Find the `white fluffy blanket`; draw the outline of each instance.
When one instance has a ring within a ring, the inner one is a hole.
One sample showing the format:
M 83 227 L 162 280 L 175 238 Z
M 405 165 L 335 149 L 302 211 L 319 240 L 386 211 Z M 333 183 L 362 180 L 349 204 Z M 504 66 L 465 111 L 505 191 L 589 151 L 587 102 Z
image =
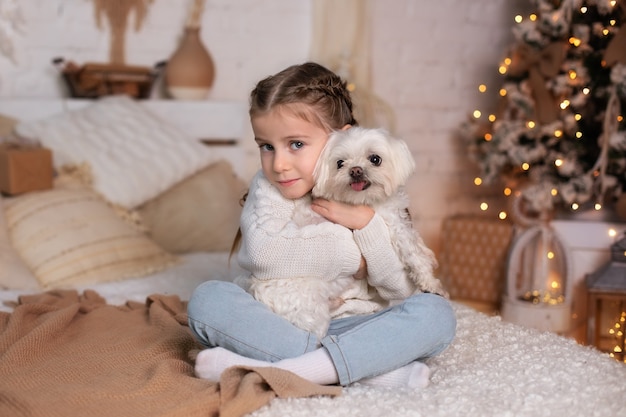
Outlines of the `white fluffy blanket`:
M 361 417 L 456 416 L 527 416 L 531 417 L 550 416 L 599 416 L 614 417 L 626 414 L 626 366 L 591 348 L 551 333 L 544 333 L 503 322 L 497 317 L 489 317 L 467 307 L 455 304 L 458 320 L 457 339 L 443 354 L 428 363 L 433 373 L 430 386 L 419 391 L 377 389 L 356 385 L 344 389 L 343 395 L 336 398 L 320 397 L 304 399 L 277 399 L 250 415 L 256 417 L 357 416 Z

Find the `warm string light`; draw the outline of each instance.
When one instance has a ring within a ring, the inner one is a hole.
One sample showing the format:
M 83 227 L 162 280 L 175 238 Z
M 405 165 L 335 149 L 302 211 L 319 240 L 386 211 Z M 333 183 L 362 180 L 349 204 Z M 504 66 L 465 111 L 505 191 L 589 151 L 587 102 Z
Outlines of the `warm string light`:
M 497 216 L 499 220 L 504 220 L 508 218 L 508 213 L 505 211 L 500 211 Z M 474 185 L 479 186 L 483 185 L 483 179 L 480 177 L 475 177 L 473 181 Z M 481 211 L 487 211 L 489 208 L 489 204 L 486 202 L 481 202 L 479 206 Z M 504 187 L 503 194 L 508 197 L 512 194 L 512 189 L 508 187 Z
M 508 57 L 504 59 L 503 63 L 500 67 L 500 73 L 505 74 L 508 67 L 511 63 L 511 59 Z M 560 104 L 560 108 L 564 110 L 568 108 L 571 104 L 570 100 L 564 99 Z M 525 123 L 528 129 L 533 129 L 537 127 L 536 121 L 529 120 Z M 486 84 L 480 84 L 477 89 L 481 93 L 485 93 L 489 90 Z M 561 138 L 565 132 L 557 128 L 553 133 L 555 138 Z M 553 163 L 557 168 L 562 166 L 565 161 L 558 157 Z M 525 171 L 529 171 L 531 167 L 528 162 L 521 163 L 521 169 Z M 568 72 L 570 80 L 576 80 L 577 74 L 573 69 Z M 498 219 L 505 220 L 508 216 L 505 211 L 498 212 Z M 483 211 L 488 211 L 489 205 L 485 202 L 481 202 L 479 208 Z M 495 114 L 490 114 L 486 117 L 490 123 L 495 122 L 497 118 Z M 474 119 L 480 119 L 483 113 L 477 109 L 473 113 Z M 484 140 L 488 142 L 493 139 L 492 134 L 488 132 L 484 134 Z M 478 187 L 484 182 L 480 177 L 476 177 L 473 182 Z M 504 87 L 499 90 L 499 95 L 504 98 L 507 94 L 507 91 Z M 578 122 L 582 120 L 582 116 L 579 112 L 572 116 Z M 573 211 L 579 210 L 579 204 L 574 202 L 570 206 Z M 590 95 L 590 88 L 585 87 L 581 90 L 584 95 Z M 507 186 L 504 190 L 504 196 L 510 196 L 512 192 Z M 583 135 L 582 131 L 577 131 L 574 135 L 577 139 L 581 139 Z M 596 203 L 593 208 L 597 211 L 602 209 L 601 203 Z M 558 196 L 558 190 L 554 187 L 551 191 L 552 196 Z M 618 115 L 617 119 L 620 124 L 623 120 L 623 115 Z M 569 43 L 576 44 L 577 38 L 571 38 Z M 595 176 L 600 175 L 596 171 Z
M 576 47 L 580 46 L 582 42 L 581 40 L 573 36 L 569 38 L 569 43 L 574 46 Z
M 610 336 L 614 337 L 615 341 L 615 345 L 609 353 L 609 356 L 616 359 L 621 360 L 626 364 L 626 355 L 624 355 L 626 348 L 624 333 L 624 327 L 626 324 L 626 311 L 622 311 L 618 317 L 613 325 L 613 327 L 609 328 L 608 333 Z
M 499 65 L 498 71 L 501 75 L 505 75 L 507 73 L 508 69 L 512 62 L 512 60 L 510 57 L 506 57 L 503 61 L 503 63 Z
M 499 72 L 504 75 L 507 71 L 508 67 L 511 63 L 511 58 L 507 57 L 503 61 L 499 68 Z M 479 93 L 483 94 L 488 91 L 488 86 L 483 83 L 477 86 Z M 477 120 L 482 118 L 483 114 L 481 110 L 477 109 L 473 111 L 472 116 Z M 561 109 L 566 110 L 571 104 L 570 100 L 564 99 L 560 104 Z M 537 123 L 531 119 L 526 122 L 527 129 L 533 129 L 537 127 Z M 553 134 L 556 139 L 563 137 L 563 131 L 557 128 Z M 480 202 L 480 211 L 488 211 L 489 205 L 485 202 Z M 502 220 L 506 219 L 509 215 L 504 211 L 498 212 L 498 218 Z M 577 74 L 573 69 L 568 72 L 570 80 L 576 80 Z M 500 97 L 507 97 L 507 90 L 503 87 L 498 90 Z M 487 142 L 491 141 L 494 137 L 488 132 L 484 134 L 483 139 Z M 521 170 L 528 171 L 531 167 L 527 161 L 521 164 Z M 494 123 L 497 118 L 495 114 L 490 114 L 486 117 L 489 122 Z M 479 186 L 483 184 L 483 179 L 477 176 L 474 180 L 474 185 Z M 510 196 L 513 192 L 509 187 L 505 187 L 502 193 L 506 196 Z M 564 161 L 559 158 L 554 161 L 555 166 L 559 167 L 563 165 Z M 576 121 L 582 120 L 582 115 L 578 113 L 573 116 Z M 551 190 L 551 195 L 554 196 L 558 195 L 558 191 L 556 188 Z M 579 131 L 574 134 L 578 139 L 582 138 L 582 132 Z M 591 91 L 586 87 L 582 91 L 586 96 Z M 574 210 L 578 209 L 578 204 L 574 203 L 571 208 Z M 523 20 L 521 16 L 518 16 L 518 24 Z M 573 38 L 569 42 L 576 43 L 577 39 Z M 531 15 L 531 19 L 536 19 L 536 15 Z
M 509 57 L 505 57 L 499 66 L 498 71 L 502 76 L 508 72 L 508 68 L 511 64 L 513 60 Z M 569 43 L 577 47 L 581 45 L 582 41 L 574 36 L 569 39 Z M 560 104 L 560 108 L 563 110 L 567 109 L 571 104 L 570 100 L 564 99 Z M 568 70 L 569 79 L 573 81 L 577 79 L 578 75 L 575 70 Z M 536 121 L 529 120 L 525 123 L 528 129 L 533 129 L 537 127 Z M 486 84 L 480 84 L 477 89 L 481 93 L 485 93 L 489 90 Z M 482 112 L 476 108 L 473 113 L 473 117 L 477 120 L 483 116 Z M 524 20 L 523 15 L 517 15 L 513 18 L 517 24 L 521 24 Z M 554 137 L 558 139 L 563 136 L 563 131 L 558 129 L 554 131 Z M 491 141 L 494 137 L 488 132 L 484 134 L 483 139 L 487 142 Z M 497 118 L 495 114 L 490 114 L 486 117 L 489 122 L 494 123 Z M 521 163 L 521 169 L 525 171 L 529 170 L 531 166 L 528 162 Z M 480 202 L 480 209 L 484 211 L 488 210 L 489 206 L 486 202 Z M 499 93 L 500 97 L 507 97 L 507 92 L 506 88 L 500 88 Z M 507 218 L 507 213 L 504 211 L 500 211 L 497 217 L 503 220 Z M 483 181 L 479 176 L 474 179 L 474 184 L 478 186 L 482 185 Z M 509 197 L 512 193 L 511 188 L 506 187 L 503 192 L 505 196 Z M 557 159 L 554 164 L 558 167 L 562 166 L 564 162 L 562 159 Z M 529 20 L 536 21 L 538 17 L 535 13 L 529 15 Z M 591 92 L 588 87 L 584 87 L 582 91 L 583 95 L 587 95 Z M 574 114 L 575 121 L 580 121 L 583 117 L 579 114 Z M 582 139 L 582 132 L 579 131 L 574 134 L 577 139 Z M 551 189 L 552 196 L 558 195 L 558 189 Z M 572 209 L 574 210 L 578 209 L 578 204 L 573 202 Z M 584 13 L 587 11 L 585 6 L 580 10 Z
M 519 15 L 517 15 L 514 17 L 514 21 L 518 24 L 522 23 L 524 19 L 523 16 Z M 536 21 L 538 17 L 535 13 L 531 13 L 528 18 L 532 21 Z

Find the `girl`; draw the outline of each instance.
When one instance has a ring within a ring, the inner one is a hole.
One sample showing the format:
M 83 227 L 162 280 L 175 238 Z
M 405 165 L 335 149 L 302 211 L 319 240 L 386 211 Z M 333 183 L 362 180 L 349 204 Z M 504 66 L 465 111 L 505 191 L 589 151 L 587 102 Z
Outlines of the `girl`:
M 315 383 L 348 385 L 356 381 L 379 386 L 420 388 L 428 384 L 430 369 L 421 361 L 438 354 L 447 347 L 454 337 L 456 320 L 449 302 L 442 297 L 427 293 L 413 294 L 415 287 L 406 276 L 391 244 L 386 225 L 369 206 L 352 206 L 325 200 L 315 200 L 310 207 L 329 221 L 299 228 L 292 220 L 295 206 L 306 202 L 314 185 L 313 170 L 331 131 L 349 128 L 357 123 L 353 117 L 351 99 L 345 83 L 333 72 L 315 63 L 306 63 L 288 68 L 259 82 L 250 97 L 250 118 L 256 142 L 260 148 L 261 169 L 252 180 L 241 216 L 241 237 L 238 261 L 252 279 L 290 278 L 317 276 L 321 279 L 331 279 L 340 273 L 355 276 L 354 285 L 343 294 L 343 304 L 333 312 L 333 320 L 326 336 L 320 340 L 314 335 L 296 327 L 256 300 L 241 287 L 231 282 L 208 281 L 200 285 L 191 296 L 188 307 L 189 324 L 197 339 L 209 349 L 199 352 L 194 370 L 199 377 L 217 381 L 224 370 L 231 366 L 272 366 L 290 371 Z M 391 306 L 389 300 L 404 300 Z

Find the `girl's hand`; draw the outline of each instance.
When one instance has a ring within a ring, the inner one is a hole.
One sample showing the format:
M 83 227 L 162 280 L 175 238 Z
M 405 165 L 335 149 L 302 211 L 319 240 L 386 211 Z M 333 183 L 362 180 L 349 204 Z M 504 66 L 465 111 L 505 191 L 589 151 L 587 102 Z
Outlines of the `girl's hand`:
M 363 205 L 353 205 L 322 199 L 314 199 L 312 203 L 312 210 L 332 222 L 343 226 L 352 230 L 356 230 L 361 229 L 367 225 L 375 213 L 371 207 Z

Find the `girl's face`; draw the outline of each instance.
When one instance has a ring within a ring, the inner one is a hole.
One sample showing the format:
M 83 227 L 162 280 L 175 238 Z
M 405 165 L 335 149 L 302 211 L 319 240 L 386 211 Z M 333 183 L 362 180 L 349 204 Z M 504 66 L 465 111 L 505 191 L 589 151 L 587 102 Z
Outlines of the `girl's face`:
M 262 170 L 267 179 L 276 187 L 285 198 L 292 199 L 300 198 L 310 192 L 314 185 L 313 172 L 318 158 L 328 139 L 328 132 L 324 129 L 282 109 L 283 110 L 274 110 L 260 116 L 256 116 L 251 119 L 252 128 L 260 151 Z

